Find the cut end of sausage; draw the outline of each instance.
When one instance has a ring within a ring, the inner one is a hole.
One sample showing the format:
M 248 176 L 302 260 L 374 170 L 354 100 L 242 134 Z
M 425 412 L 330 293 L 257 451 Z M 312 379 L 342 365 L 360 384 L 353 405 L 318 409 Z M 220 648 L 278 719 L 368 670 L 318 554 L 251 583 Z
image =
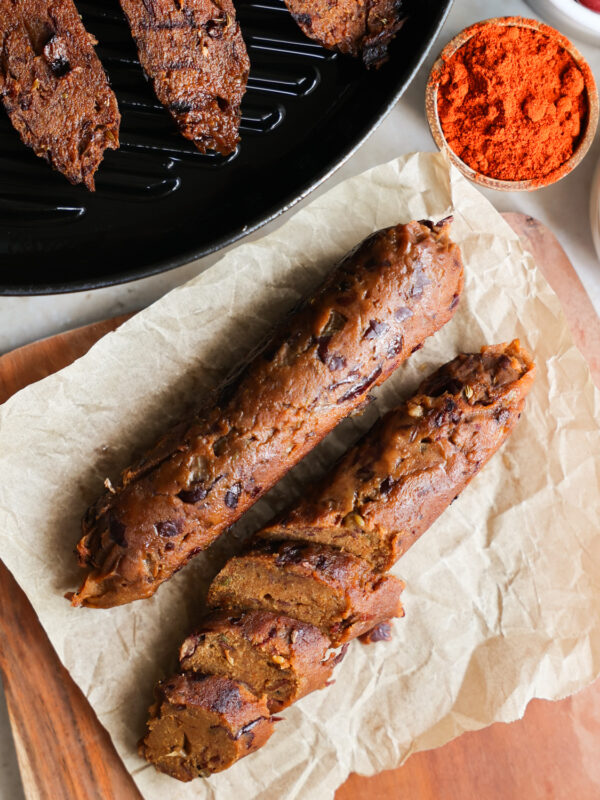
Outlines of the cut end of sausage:
M 317 627 L 336 645 L 347 641 L 370 629 L 383 620 L 404 615 L 399 597 L 405 584 L 393 577 L 375 575 L 367 563 L 360 559 L 327 546 L 288 542 L 259 542 L 245 555 L 231 558 L 214 580 L 209 590 L 208 603 L 211 607 L 247 610 L 267 610 L 276 614 L 284 614 Z
M 94 176 L 104 156 L 105 150 L 119 148 L 120 116 L 116 98 L 94 49 L 95 40 L 86 31 L 73 3 L 69 0 L 59 3 L 51 3 L 46 0 L 22 0 L 18 4 L 8 0 L 0 0 L 0 96 L 13 125 L 26 145 L 74 184 L 83 184 L 92 192 L 95 188 Z
M 184 782 L 224 770 L 262 746 L 271 735 L 274 723 L 270 716 L 265 700 L 256 696 L 241 683 L 220 677 L 178 674 L 159 683 L 155 690 L 156 701 L 150 710 L 147 733 L 139 745 L 140 755 L 162 772 Z
M 183 671 L 218 675 L 242 681 L 258 696 L 265 695 L 270 712 L 276 713 L 310 692 L 325 687 L 337 662 L 337 653 L 330 654 L 331 641 L 314 626 L 286 617 L 264 612 L 249 612 L 236 615 L 220 612 L 207 617 L 190 637 L 186 639 L 180 649 L 180 666 Z

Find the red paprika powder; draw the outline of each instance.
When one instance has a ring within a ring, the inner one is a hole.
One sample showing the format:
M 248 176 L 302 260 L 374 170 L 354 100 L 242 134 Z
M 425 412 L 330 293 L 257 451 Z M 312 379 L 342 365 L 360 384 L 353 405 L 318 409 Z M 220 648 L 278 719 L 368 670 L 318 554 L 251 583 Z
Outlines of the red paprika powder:
M 518 25 L 483 24 L 476 26 L 470 39 L 444 62 L 438 81 L 438 113 L 444 135 L 449 146 L 471 169 L 490 177 L 506 181 L 540 180 L 559 169 L 573 154 L 585 130 L 588 113 L 588 101 L 583 71 L 550 29 L 544 26 L 542 31 Z

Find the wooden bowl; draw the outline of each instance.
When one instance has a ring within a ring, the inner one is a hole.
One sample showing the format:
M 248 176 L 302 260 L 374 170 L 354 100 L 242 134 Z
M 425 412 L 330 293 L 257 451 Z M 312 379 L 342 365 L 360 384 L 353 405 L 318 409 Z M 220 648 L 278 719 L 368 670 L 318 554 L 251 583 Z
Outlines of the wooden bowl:
M 426 113 L 432 135 L 438 148 L 446 152 L 454 165 L 470 180 L 484 187 L 505 191 L 531 191 L 554 183 L 569 174 L 581 161 L 588 151 L 595 135 L 598 124 L 599 108 L 598 94 L 594 78 L 589 66 L 583 57 L 567 38 L 554 29 L 536 20 L 519 17 L 498 17 L 474 24 L 465 29 L 448 43 L 435 63 L 430 74 L 426 95 Z M 558 168 L 542 178 L 514 181 L 501 180 L 483 174 L 474 170 L 460 159 L 447 143 L 438 114 L 438 93 L 439 81 L 445 62 L 473 36 L 483 26 L 515 26 L 529 28 L 540 32 L 556 40 L 568 52 L 582 72 L 588 99 L 588 113 L 583 134 L 572 156 Z

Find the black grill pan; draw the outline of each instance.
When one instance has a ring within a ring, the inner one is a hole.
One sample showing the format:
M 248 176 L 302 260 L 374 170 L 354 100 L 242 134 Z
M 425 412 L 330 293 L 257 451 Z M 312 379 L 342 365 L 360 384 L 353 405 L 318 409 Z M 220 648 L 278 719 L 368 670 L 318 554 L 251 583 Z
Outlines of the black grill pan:
M 97 174 L 95 195 L 71 186 L 23 145 L 0 108 L 0 294 L 42 294 L 100 287 L 147 276 L 182 264 L 231 243 L 275 217 L 314 188 L 355 150 L 387 113 L 405 89 L 436 38 L 453 0 L 404 0 L 409 19 L 392 46 L 390 61 L 379 70 L 367 71 L 359 62 L 327 51 L 304 37 L 280 0 L 239 0 L 236 6 L 251 62 L 248 90 L 243 102 L 242 142 L 233 156 L 203 155 L 179 135 L 168 113 L 158 103 L 139 65 L 126 22 L 116 0 L 82 0 L 77 4 L 87 29 L 99 40 L 98 52 L 117 95 L 122 115 L 120 151 L 109 151 Z

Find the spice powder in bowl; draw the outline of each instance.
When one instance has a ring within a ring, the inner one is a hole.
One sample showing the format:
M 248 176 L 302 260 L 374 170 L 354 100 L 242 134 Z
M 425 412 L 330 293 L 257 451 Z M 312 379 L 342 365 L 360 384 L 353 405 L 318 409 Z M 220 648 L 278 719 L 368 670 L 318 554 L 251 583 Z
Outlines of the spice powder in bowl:
M 447 145 L 455 162 L 469 178 L 494 188 L 507 189 L 534 189 L 559 180 L 579 162 L 591 144 L 598 120 L 598 101 L 594 79 L 588 65 L 565 37 L 553 29 L 534 20 L 509 17 L 479 23 L 467 29 L 447 46 L 432 71 L 428 90 L 427 107 L 430 124 L 437 146 Z

